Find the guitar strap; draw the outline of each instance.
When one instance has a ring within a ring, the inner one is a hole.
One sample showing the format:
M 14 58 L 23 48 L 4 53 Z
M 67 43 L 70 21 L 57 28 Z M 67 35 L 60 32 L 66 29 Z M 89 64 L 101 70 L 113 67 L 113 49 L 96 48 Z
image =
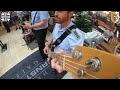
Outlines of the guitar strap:
M 71 32 L 71 30 L 76 29 L 78 27 L 75 25 L 73 25 L 70 27 L 58 38 L 52 45 L 51 51 L 54 51 L 54 48 L 60 44 Z

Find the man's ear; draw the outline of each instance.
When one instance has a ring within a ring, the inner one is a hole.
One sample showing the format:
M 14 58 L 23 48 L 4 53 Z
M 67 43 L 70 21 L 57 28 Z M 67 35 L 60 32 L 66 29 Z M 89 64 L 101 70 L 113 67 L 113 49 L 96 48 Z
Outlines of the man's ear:
M 73 17 L 74 12 L 72 11 L 69 12 L 71 18 L 72 17 Z

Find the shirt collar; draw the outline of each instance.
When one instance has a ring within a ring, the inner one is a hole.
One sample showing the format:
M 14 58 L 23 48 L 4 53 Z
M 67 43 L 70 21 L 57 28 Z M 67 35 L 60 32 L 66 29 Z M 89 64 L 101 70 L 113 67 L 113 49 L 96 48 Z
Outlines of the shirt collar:
M 71 21 L 68 25 L 68 26 L 65 27 L 61 29 L 61 24 L 59 24 L 59 31 L 66 31 L 64 30 L 68 28 L 73 25 L 75 24 Z

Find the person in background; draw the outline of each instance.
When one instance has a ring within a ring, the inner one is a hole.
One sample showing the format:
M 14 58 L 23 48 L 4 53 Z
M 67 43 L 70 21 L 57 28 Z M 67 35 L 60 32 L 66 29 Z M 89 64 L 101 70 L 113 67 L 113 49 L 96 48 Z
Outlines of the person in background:
M 20 30 L 19 19 L 16 12 L 15 11 L 11 11 L 10 14 L 11 15 L 11 19 L 15 25 L 17 31 L 18 27 Z
M 49 57 L 45 54 L 44 54 L 43 50 L 45 46 L 45 40 L 47 32 L 48 24 L 48 20 L 50 16 L 49 15 L 48 11 L 32 11 L 31 14 L 32 21 L 31 22 L 32 24 L 25 22 L 25 25 L 22 26 L 25 28 L 33 30 L 32 31 L 35 35 L 39 48 L 40 53 L 44 61 L 45 60 L 47 59 L 45 58 Z
M 24 11 L 24 14 L 26 21 L 29 21 L 30 17 L 29 18 L 30 14 L 30 11 Z
M 20 23 L 22 30 L 22 32 L 23 34 L 26 29 L 24 29 L 22 25 L 25 20 L 24 11 L 16 11 L 17 15 L 19 19 L 19 25 Z

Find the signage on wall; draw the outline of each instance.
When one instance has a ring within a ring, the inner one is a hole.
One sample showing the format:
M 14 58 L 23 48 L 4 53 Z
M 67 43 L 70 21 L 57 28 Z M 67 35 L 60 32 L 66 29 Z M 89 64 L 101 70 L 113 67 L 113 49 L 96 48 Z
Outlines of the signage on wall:
M 113 23 L 117 23 L 119 20 L 119 12 L 113 12 L 112 10 L 111 15 L 111 20 Z
M 1 15 L 1 20 L 4 21 L 9 21 L 10 19 L 10 12 L 2 12 Z

